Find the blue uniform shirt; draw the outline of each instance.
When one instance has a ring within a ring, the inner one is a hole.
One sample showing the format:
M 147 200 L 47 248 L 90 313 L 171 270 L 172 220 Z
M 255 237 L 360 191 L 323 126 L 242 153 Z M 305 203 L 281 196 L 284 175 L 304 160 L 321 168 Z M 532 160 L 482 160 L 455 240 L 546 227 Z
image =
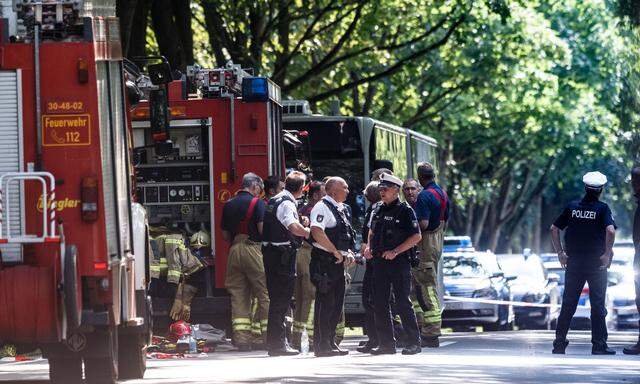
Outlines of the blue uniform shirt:
M 615 225 L 611 211 L 607 204 L 595 199 L 589 199 L 585 197 L 581 200 L 577 200 L 568 204 L 558 218 L 554 221 L 554 226 L 562 230 L 566 230 L 564 238 L 566 251 L 569 258 L 568 265 L 573 268 L 596 269 L 601 266 L 600 258 L 606 250 L 606 228 L 610 225 Z
M 441 206 L 440 202 L 432 192 L 427 190 L 430 188 L 434 188 L 441 196 L 445 196 L 442 190 L 435 182 L 431 182 L 418 195 L 415 207 L 415 211 L 418 221 L 426 220 L 430 221 L 426 230 L 431 231 L 435 230 L 440 224 Z M 449 213 L 449 203 L 447 199 L 444 220 L 447 221 Z

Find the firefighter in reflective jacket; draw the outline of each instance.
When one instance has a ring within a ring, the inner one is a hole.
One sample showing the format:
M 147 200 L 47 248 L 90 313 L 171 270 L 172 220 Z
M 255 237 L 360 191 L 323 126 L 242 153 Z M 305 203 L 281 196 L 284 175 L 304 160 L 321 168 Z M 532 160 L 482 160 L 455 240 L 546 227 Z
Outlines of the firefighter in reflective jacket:
M 201 261 L 187 248 L 185 239 L 183 234 L 171 233 L 167 228 L 158 228 L 154 231 L 158 234 L 152 238 L 151 247 L 153 251 L 150 263 L 150 274 L 153 296 L 164 297 L 173 297 L 174 301 L 169 316 L 174 320 L 188 320 L 191 312 L 190 304 L 197 291 L 196 287 L 188 284 L 188 278 L 204 267 Z
M 379 347 L 370 351 L 374 355 L 391 354 L 397 353 L 390 307 L 390 291 L 393 287 L 397 311 L 400 316 L 403 328 L 406 334 L 406 347 L 402 350 L 403 354 L 411 355 L 421 352 L 420 339 L 415 313 L 410 300 L 411 280 L 411 265 L 414 254 L 414 248 L 421 239 L 420 229 L 413 209 L 407 204 L 399 201 L 399 191 L 404 182 L 395 176 L 383 173 L 380 177 L 379 189 L 383 204 L 376 209 L 371 218 L 368 246 L 365 250 L 365 258 L 372 259 L 374 276 L 374 299 L 375 321 L 379 343 Z
M 311 213 L 311 233 L 313 240 L 313 246 L 309 268 L 311 281 L 316 288 L 316 292 L 314 312 L 314 353 L 316 357 L 346 355 L 348 351 L 340 349 L 336 343 L 336 329 L 341 318 L 343 307 L 345 291 L 345 268 L 354 263 L 353 251 L 355 243 L 355 234 L 350 222 L 350 216 L 344 203 L 349 192 L 347 184 L 343 178 L 333 177 L 326 182 L 326 195 L 319 203 L 315 205 Z
M 435 181 L 435 171 L 432 165 L 428 163 L 419 163 L 417 170 L 418 179 L 424 189 L 419 193 L 415 208 L 416 215 L 422 232 L 422 240 L 419 246 L 420 254 L 420 263 L 413 271 L 414 277 L 420 289 L 415 290 L 421 295 L 421 303 L 425 304 L 421 334 L 423 347 L 439 348 L 439 337 L 441 333 L 441 307 L 437 290 L 437 271 L 443 248 L 444 234 L 449 213 L 449 200 L 446 193 Z
M 254 173 L 248 173 L 243 176 L 242 185 L 243 189 L 233 198 L 224 205 L 221 224 L 223 238 L 232 243 L 229 251 L 225 285 L 231 297 L 233 340 L 236 347 L 242 351 L 262 348 L 265 340 L 256 340 L 252 334 L 252 295 L 257 299 L 257 305 L 254 320 L 259 323 L 260 330 L 266 337 L 267 320 L 269 301 L 266 285 L 265 273 L 260 244 L 263 226 L 263 221 L 266 204 L 259 197 L 263 190 L 264 186 L 262 179 Z

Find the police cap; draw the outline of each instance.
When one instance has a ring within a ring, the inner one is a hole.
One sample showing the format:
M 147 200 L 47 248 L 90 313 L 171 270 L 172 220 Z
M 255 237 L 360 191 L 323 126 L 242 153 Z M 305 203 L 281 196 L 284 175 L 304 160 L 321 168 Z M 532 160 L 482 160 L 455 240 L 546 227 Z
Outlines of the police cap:
M 597 171 L 591 172 L 586 173 L 583 177 L 583 182 L 586 186 L 591 188 L 598 189 L 605 185 L 607 182 L 607 177 L 603 174 Z
M 384 173 L 380 175 L 380 181 L 379 186 L 382 187 L 396 187 L 401 188 L 403 184 L 403 181 L 399 178 L 393 175 L 387 174 L 388 173 Z

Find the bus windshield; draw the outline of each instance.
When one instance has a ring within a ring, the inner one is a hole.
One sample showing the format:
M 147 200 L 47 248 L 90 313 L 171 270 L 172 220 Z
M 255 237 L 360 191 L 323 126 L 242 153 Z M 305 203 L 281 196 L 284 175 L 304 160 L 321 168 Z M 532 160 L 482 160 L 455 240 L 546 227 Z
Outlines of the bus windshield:
M 317 181 L 329 176 L 338 176 L 344 178 L 348 184 L 350 192 L 346 202 L 351 207 L 354 228 L 359 235 L 364 221 L 365 203 L 362 192 L 364 188 L 365 171 L 364 160 L 358 123 L 354 118 L 334 121 L 314 121 L 310 120 L 301 122 L 289 121 L 284 121 L 284 130 L 308 131 L 309 153 L 309 165 L 312 171 L 312 178 Z M 292 153 L 285 153 L 287 169 L 292 169 L 296 167 L 296 156 Z

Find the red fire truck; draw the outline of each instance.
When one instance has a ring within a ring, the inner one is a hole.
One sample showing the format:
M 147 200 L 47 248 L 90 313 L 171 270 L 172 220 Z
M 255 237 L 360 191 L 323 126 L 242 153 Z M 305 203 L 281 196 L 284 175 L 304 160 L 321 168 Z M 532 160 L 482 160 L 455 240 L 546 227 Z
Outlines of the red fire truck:
M 150 337 L 150 303 L 145 290 L 146 213 L 143 207 L 132 201 L 130 147 L 118 19 L 108 16 L 116 7 L 95 7 L 94 11 L 107 12 L 99 17 L 89 11 L 89 1 L 43 1 L 16 0 L 2 2 L 3 16 L 0 31 L 0 253 L 0 341 L 40 347 L 49 360 L 51 381 L 58 383 L 81 382 L 83 373 L 89 383 L 114 383 L 117 378 L 142 378 L 145 368 L 145 347 Z
M 196 66 L 187 68 L 187 73 L 177 80 L 167 82 L 165 94 L 154 94 L 163 87 L 157 80 L 171 76 L 171 71 L 165 69 L 166 75 L 149 72 L 150 81 L 138 76 L 137 85 L 148 94 L 132 112 L 133 139 L 136 162 L 136 198 L 148 211 L 150 225 L 168 227 L 188 236 L 203 229 L 211 234 L 211 250 L 205 257 L 206 268 L 197 280 L 198 292 L 191 306 L 193 322 L 204 321 L 227 329 L 230 325 L 230 302 L 224 287 L 229 244 L 222 238 L 220 226 L 223 205 L 240 189 L 243 174 L 253 172 L 263 177 L 270 175 L 282 176 L 285 169 L 283 141 L 294 143 L 297 139 L 282 131 L 282 111 L 279 87 L 266 78 L 253 76 L 239 66 L 229 63 L 225 68 L 205 69 Z M 173 297 L 154 294 L 153 303 L 156 324 L 165 329 Z M 155 139 L 166 136 L 171 148 L 159 151 Z M 168 111 L 164 112 L 157 103 L 168 102 Z M 165 134 L 161 125 L 169 120 Z

